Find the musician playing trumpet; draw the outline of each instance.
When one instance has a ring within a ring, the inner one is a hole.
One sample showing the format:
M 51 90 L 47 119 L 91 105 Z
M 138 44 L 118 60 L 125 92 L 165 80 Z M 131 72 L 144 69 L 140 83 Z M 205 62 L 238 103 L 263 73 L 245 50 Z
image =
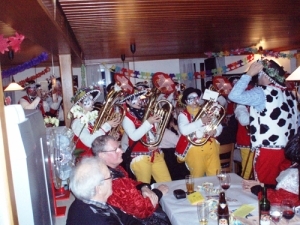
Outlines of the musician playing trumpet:
M 209 114 L 205 114 L 199 119 L 194 121 L 195 117 L 201 108 L 200 104 L 204 101 L 201 98 L 202 94 L 201 90 L 190 87 L 184 90 L 181 100 L 182 104 L 185 104 L 186 106 L 185 110 L 178 115 L 178 127 L 181 135 L 177 144 L 175 154 L 180 162 L 185 162 L 187 167 L 189 170 L 191 175 L 195 177 L 210 176 L 216 175 L 216 171 L 220 169 L 219 149 L 220 145 L 218 141 L 214 138 L 221 134 L 223 128 L 221 124 L 216 127 L 214 127 L 210 130 L 207 129 L 208 125 L 212 122 L 214 115 Z M 203 137 L 208 135 L 209 137 L 208 141 L 203 144 L 204 145 L 197 146 L 193 144 L 189 141 L 187 136 L 192 136 L 192 139 L 197 138 L 201 139 Z M 217 105 L 212 104 L 212 108 L 217 107 Z

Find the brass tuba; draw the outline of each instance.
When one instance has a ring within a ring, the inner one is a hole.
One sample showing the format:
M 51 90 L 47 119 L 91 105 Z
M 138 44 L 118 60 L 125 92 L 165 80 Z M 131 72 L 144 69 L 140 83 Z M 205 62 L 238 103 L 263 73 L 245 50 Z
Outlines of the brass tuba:
M 155 134 L 150 131 L 146 134 L 146 142 L 142 139 L 140 140 L 145 146 L 150 147 L 155 147 L 159 145 L 161 141 L 167 124 L 170 118 L 173 108 L 172 104 L 167 100 L 162 99 L 162 100 L 157 101 L 157 97 L 162 93 L 167 94 L 174 92 L 175 88 L 175 84 L 168 75 L 160 72 L 153 74 L 152 80 L 153 88 L 145 94 L 149 101 L 146 107 L 146 111 L 142 123 L 146 120 L 151 116 L 158 113 L 161 117 L 161 122 L 155 125 Z
M 205 131 L 203 137 L 199 138 L 196 137 L 195 132 L 187 136 L 188 141 L 192 144 L 196 146 L 201 146 L 205 144 L 208 140 L 210 137 L 208 134 L 208 132 L 215 129 L 220 123 L 224 117 L 226 113 L 226 111 L 224 107 L 218 103 L 212 100 L 210 100 L 205 103 L 204 104 L 193 120 L 194 121 L 198 120 L 207 115 L 208 115 L 212 118 L 210 124 L 206 125 Z M 209 89 L 213 91 L 215 91 L 222 95 L 228 95 L 230 91 L 232 88 L 231 84 L 226 77 L 218 76 L 213 78 L 213 85 L 211 85 Z
M 126 111 L 124 109 L 122 105 L 118 103 L 124 95 L 126 93 L 131 94 L 134 90 L 133 86 L 130 81 L 126 77 L 121 74 L 114 74 L 114 79 L 116 83 L 120 89 L 115 91 L 115 87 L 112 87 L 112 88 L 109 92 L 106 97 L 105 103 L 101 108 L 93 107 L 98 109 L 99 110 L 99 114 L 97 119 L 96 120 L 93 128 L 92 133 L 100 129 L 101 125 L 108 121 L 112 120 L 118 117 L 120 117 L 120 122 L 124 119 Z M 121 122 L 118 126 L 111 129 L 108 134 L 114 136 L 121 130 Z
M 201 146 L 205 144 L 208 140 L 210 137 L 208 134 L 208 132 L 215 129 L 220 123 L 224 117 L 226 112 L 225 113 L 225 108 L 216 102 L 212 101 L 214 100 L 209 100 L 203 105 L 193 120 L 194 121 L 198 120 L 207 115 L 209 115 L 212 119 L 210 123 L 206 125 L 205 129 L 204 136 L 200 138 L 197 138 L 195 132 L 192 133 L 187 136 L 188 141 L 192 144 L 196 146 Z

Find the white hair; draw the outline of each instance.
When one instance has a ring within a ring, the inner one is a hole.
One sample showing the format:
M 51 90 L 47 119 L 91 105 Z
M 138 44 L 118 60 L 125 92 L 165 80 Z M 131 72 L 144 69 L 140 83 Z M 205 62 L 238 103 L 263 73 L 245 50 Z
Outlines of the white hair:
M 86 158 L 83 158 L 73 169 L 70 176 L 70 188 L 75 197 L 82 200 L 89 200 L 96 195 L 96 187 L 103 184 L 104 180 L 104 170 L 106 166 L 100 158 L 96 157 L 90 157 Z

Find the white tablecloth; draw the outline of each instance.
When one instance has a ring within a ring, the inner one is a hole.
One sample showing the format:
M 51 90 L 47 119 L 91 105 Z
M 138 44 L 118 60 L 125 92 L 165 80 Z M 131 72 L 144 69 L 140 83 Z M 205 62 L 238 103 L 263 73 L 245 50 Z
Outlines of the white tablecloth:
M 174 189 L 182 189 L 186 191 L 185 181 L 183 180 L 160 183 L 153 184 L 154 187 L 156 187 L 160 184 L 166 184 L 169 188 L 169 192 L 163 196 L 160 202 L 163 209 L 167 214 L 172 224 L 173 225 L 199 225 L 197 213 L 197 208 L 195 205 L 191 205 L 186 198 L 182 199 L 176 199 L 173 194 Z M 227 201 L 230 211 L 236 210 L 236 209 L 245 204 L 251 205 L 256 208 L 250 213 L 253 215 L 252 220 L 249 219 L 249 223 L 247 222 L 244 224 L 260 224 L 257 222 L 258 210 L 258 203 L 257 196 L 253 194 L 242 189 L 242 178 L 235 173 L 231 173 L 231 186 L 226 192 L 226 197 L 231 201 Z M 209 182 L 213 184 L 215 188 L 219 188 L 219 182 L 217 176 L 213 176 L 209 177 L 195 178 L 195 190 L 198 190 L 197 186 L 201 185 L 205 182 Z M 300 220 L 298 216 L 294 216 L 296 217 L 290 221 L 290 225 L 300 224 Z M 217 220 L 209 219 L 209 225 L 213 225 L 217 224 Z M 200 191 L 203 196 L 205 196 L 205 192 Z M 282 221 L 282 224 L 285 224 L 285 221 Z M 293 222 L 295 219 L 296 223 Z M 232 201 L 233 199 L 237 201 Z

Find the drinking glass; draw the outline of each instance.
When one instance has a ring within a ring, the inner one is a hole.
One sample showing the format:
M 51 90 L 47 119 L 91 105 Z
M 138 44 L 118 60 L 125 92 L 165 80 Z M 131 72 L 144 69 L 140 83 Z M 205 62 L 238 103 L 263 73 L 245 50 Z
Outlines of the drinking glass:
M 216 172 L 216 175 L 219 180 L 226 174 L 226 171 L 221 168 L 222 169 L 218 169 Z
M 282 214 L 281 207 L 280 203 L 271 203 L 270 210 L 270 214 L 272 221 L 276 224 L 281 220 Z
M 197 204 L 197 209 L 198 217 L 200 225 L 206 225 L 208 224 L 209 212 L 209 203 L 207 202 L 201 202 Z
M 281 206 L 282 216 L 287 220 L 287 224 L 289 224 L 290 219 L 292 219 L 293 218 L 295 213 L 294 210 L 294 205 L 293 201 L 288 199 L 284 199 L 283 201 L 282 199 Z
M 219 182 L 222 189 L 226 192 L 226 190 L 230 188 L 231 183 L 231 179 L 229 174 L 225 173 L 221 178 L 220 176 Z
M 194 192 L 194 179 L 192 175 L 186 175 L 185 178 L 187 193 L 188 194 L 190 194 Z

